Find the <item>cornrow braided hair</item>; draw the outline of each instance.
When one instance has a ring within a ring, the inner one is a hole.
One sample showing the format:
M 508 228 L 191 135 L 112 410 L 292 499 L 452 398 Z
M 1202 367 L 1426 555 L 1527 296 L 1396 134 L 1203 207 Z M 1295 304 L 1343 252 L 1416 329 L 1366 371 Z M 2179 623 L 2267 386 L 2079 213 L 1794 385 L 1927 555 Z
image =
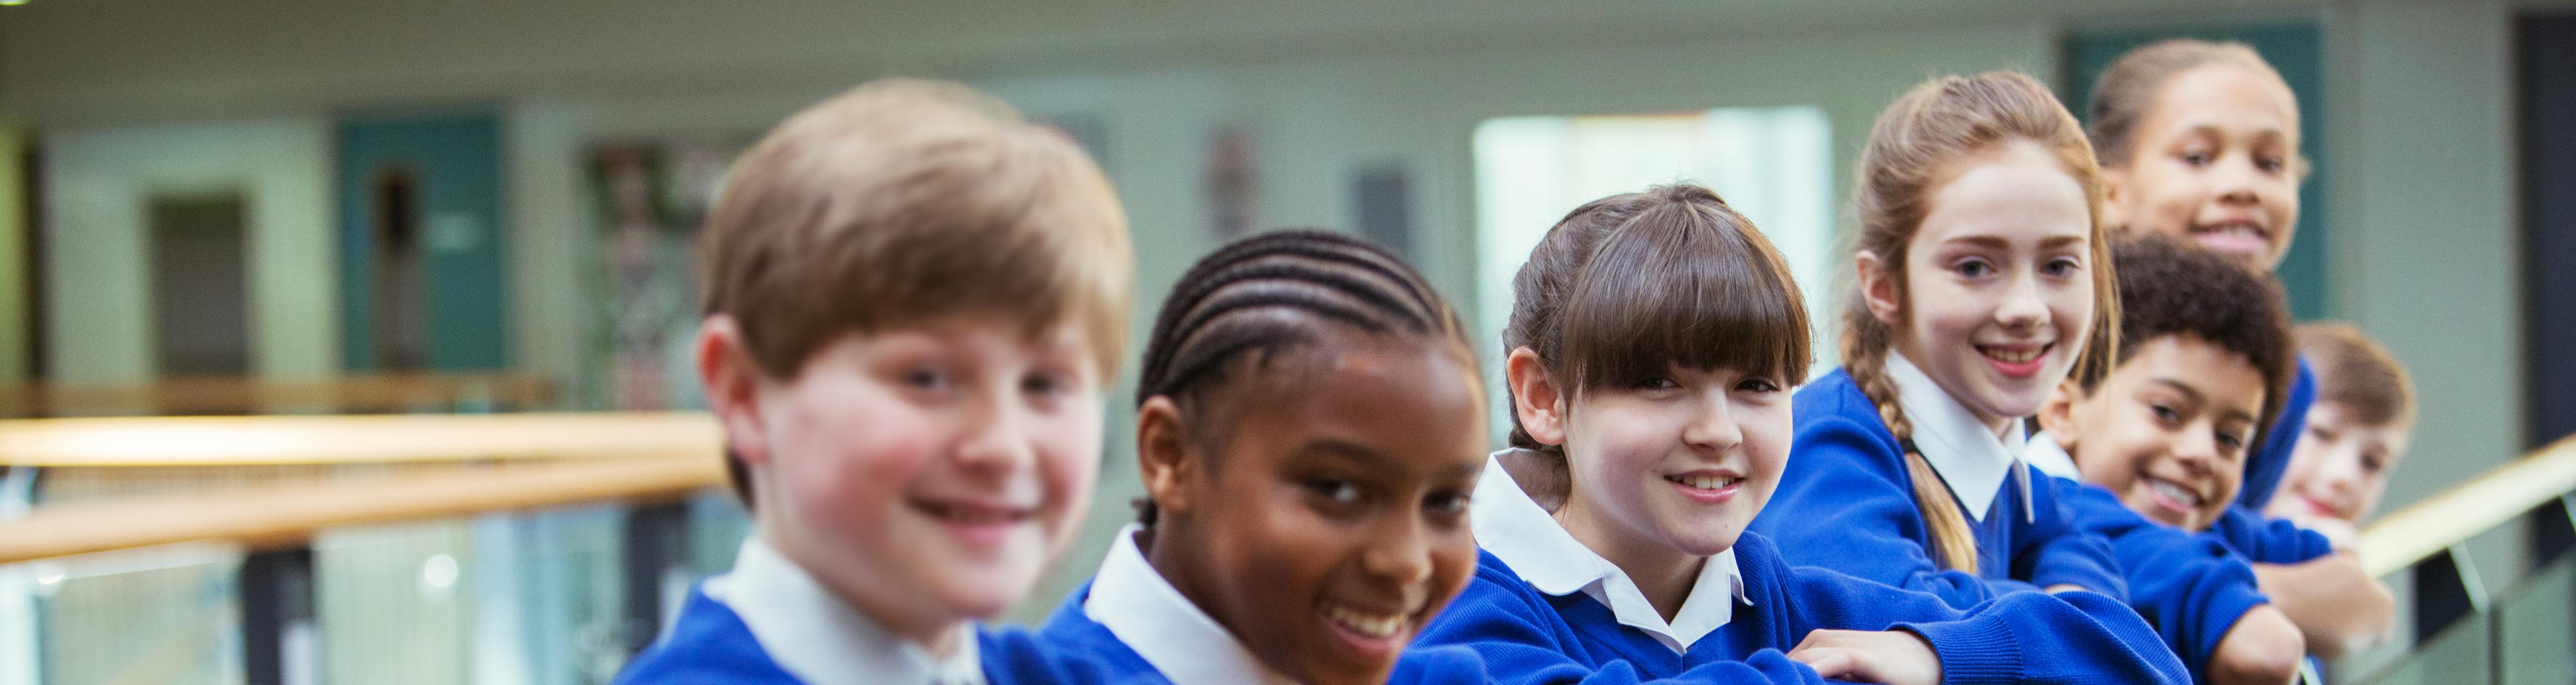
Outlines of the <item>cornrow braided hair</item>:
M 1249 357 L 1259 364 L 1303 346 L 1318 344 L 1329 326 L 1344 326 L 1369 335 L 1414 338 L 1449 347 L 1467 367 L 1473 368 L 1473 355 L 1460 320 L 1451 305 L 1411 266 L 1380 248 L 1351 236 L 1310 229 L 1268 232 L 1241 239 L 1200 260 L 1182 276 L 1159 313 L 1146 347 L 1136 398 L 1138 406 L 1157 396 L 1170 397 L 1186 416 L 1201 415 L 1211 391 L 1226 386 L 1233 361 Z M 1148 497 L 1136 501 L 1140 522 L 1153 525 L 1158 512 Z M 1208 420 L 1192 423 L 1192 438 L 1209 445 Z

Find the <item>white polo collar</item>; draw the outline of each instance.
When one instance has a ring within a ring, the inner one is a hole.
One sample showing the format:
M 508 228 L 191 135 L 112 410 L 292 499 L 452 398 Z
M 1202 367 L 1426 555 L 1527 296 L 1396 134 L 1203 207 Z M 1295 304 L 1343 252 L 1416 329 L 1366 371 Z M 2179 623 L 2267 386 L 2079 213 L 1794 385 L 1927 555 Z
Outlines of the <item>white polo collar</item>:
M 2018 467 L 2027 444 L 2023 419 L 2015 418 L 2000 437 L 1918 367 L 1900 354 L 1889 352 L 1885 370 L 1898 389 L 1900 406 L 1913 429 L 1913 442 L 1973 520 L 1982 522 L 2007 477 L 2014 476 L 2023 493 L 2025 519 L 2036 519 L 2031 505 L 2027 472 Z
M 870 682 L 951 685 L 981 685 L 985 682 L 971 625 L 959 625 L 958 649 L 946 659 L 937 658 L 915 643 L 900 638 L 823 587 L 809 572 L 769 547 L 755 534 L 745 541 L 730 573 L 707 580 L 701 590 L 710 598 L 730 608 L 742 620 L 758 644 L 782 669 L 808 683 Z
M 1732 621 L 1734 601 L 1751 605 L 1733 548 L 1707 558 L 1690 594 L 1671 622 L 1666 622 L 1625 572 L 1574 538 L 1517 484 L 1498 459 L 1510 449 L 1491 455 L 1470 504 L 1470 525 L 1481 548 L 1503 561 L 1525 581 L 1545 594 L 1561 596 L 1580 591 L 1609 608 L 1620 623 L 1644 631 L 1678 653 Z
M 1172 683 L 1231 683 L 1277 685 L 1295 685 L 1294 681 L 1262 664 L 1234 635 L 1178 591 L 1147 560 L 1133 539 L 1144 527 L 1132 523 L 1121 530 L 1093 580 L 1082 608 L 1085 616 L 1102 625 Z
M 2043 430 L 2032 435 L 2024 455 L 2025 462 L 2044 473 L 2053 477 L 2081 480 L 2079 469 L 2071 456 L 2053 435 Z

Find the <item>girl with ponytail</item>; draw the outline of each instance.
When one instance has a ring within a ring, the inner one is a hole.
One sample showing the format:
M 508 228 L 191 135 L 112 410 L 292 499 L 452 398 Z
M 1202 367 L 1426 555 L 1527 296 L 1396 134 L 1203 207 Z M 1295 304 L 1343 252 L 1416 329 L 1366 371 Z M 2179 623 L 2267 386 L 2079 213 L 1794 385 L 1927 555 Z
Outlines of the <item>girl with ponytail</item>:
M 2198 678 L 2236 673 L 2235 663 L 2280 683 L 2278 664 L 2296 662 L 2297 630 L 2259 593 L 2249 566 L 2216 543 L 2156 528 L 2123 508 L 2089 506 L 2109 494 L 2046 475 L 2021 461 L 2031 418 L 2064 380 L 2096 384 L 2117 361 L 2118 298 L 2103 217 L 2103 182 L 2091 146 L 2076 120 L 2043 85 L 2018 72 L 1930 80 L 1902 96 L 1879 117 L 1861 156 L 1856 182 L 1855 290 L 1842 315 L 1842 368 L 1806 386 L 1795 397 L 1793 454 L 1774 503 L 1751 528 L 1778 541 L 1785 558 L 1941 596 L 1960 607 L 2023 591 L 2089 591 L 2122 598 L 2153 622 Z M 2150 560 L 2160 569 L 2148 578 L 2129 573 Z

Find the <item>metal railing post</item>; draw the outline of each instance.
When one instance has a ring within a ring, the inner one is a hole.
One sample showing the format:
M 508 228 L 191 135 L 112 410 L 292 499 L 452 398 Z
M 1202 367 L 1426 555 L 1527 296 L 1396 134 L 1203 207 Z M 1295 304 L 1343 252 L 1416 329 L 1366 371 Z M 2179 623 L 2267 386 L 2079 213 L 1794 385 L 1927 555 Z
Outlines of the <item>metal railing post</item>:
M 313 556 L 309 547 L 250 553 L 240 566 L 241 633 L 247 684 L 252 685 L 312 685 L 319 681 L 319 636 L 315 628 L 315 590 Z
M 2424 560 L 2413 567 L 2415 616 L 2414 644 L 2420 648 L 2463 619 L 2483 613 L 2486 608 L 2487 596 L 2463 543 L 2454 543 L 2443 552 Z

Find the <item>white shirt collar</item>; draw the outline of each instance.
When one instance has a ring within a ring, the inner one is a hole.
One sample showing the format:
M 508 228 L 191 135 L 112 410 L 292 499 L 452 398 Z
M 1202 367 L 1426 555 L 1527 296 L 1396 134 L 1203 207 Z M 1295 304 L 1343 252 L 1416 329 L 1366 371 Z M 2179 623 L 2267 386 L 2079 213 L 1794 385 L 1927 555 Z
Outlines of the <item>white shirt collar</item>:
M 2044 430 L 2033 435 L 2024 454 L 2024 460 L 2031 466 L 2050 476 L 2081 481 L 2079 469 L 2070 455 L 2053 435 Z
M 1750 605 L 1736 556 L 1731 548 L 1706 559 L 1695 585 L 1672 621 L 1666 622 L 1625 572 L 1577 540 L 1519 486 L 1497 458 L 1512 449 L 1490 455 L 1487 466 L 1470 502 L 1470 526 L 1480 546 L 1512 568 L 1522 579 L 1545 594 L 1560 596 L 1580 591 L 1609 608 L 1620 623 L 1648 633 L 1676 652 L 1685 652 L 1693 643 L 1731 622 L 1734 601 Z
M 1144 527 L 1132 523 L 1120 531 L 1094 579 L 1082 607 L 1085 615 L 1106 628 L 1172 683 L 1228 683 L 1294 685 L 1294 681 L 1264 665 L 1225 628 L 1178 591 L 1146 559 L 1133 539 Z
M 806 683 L 872 682 L 951 685 L 981 685 L 985 682 L 971 625 L 959 625 L 958 650 L 943 661 L 918 645 L 900 638 L 823 587 L 810 573 L 765 544 L 756 533 L 745 541 L 730 573 L 707 580 L 701 591 L 736 612 L 763 650 L 784 670 Z
M 1899 404 L 1912 427 L 1914 443 L 1972 519 L 1982 522 L 2007 477 L 2019 473 L 2019 487 L 2028 490 L 2027 474 L 2016 468 L 2027 445 L 2022 419 L 2015 418 L 2000 437 L 1918 367 L 1900 354 L 1889 352 L 1885 369 L 1899 390 Z M 2028 510 L 2029 493 L 2025 491 L 2023 501 Z

